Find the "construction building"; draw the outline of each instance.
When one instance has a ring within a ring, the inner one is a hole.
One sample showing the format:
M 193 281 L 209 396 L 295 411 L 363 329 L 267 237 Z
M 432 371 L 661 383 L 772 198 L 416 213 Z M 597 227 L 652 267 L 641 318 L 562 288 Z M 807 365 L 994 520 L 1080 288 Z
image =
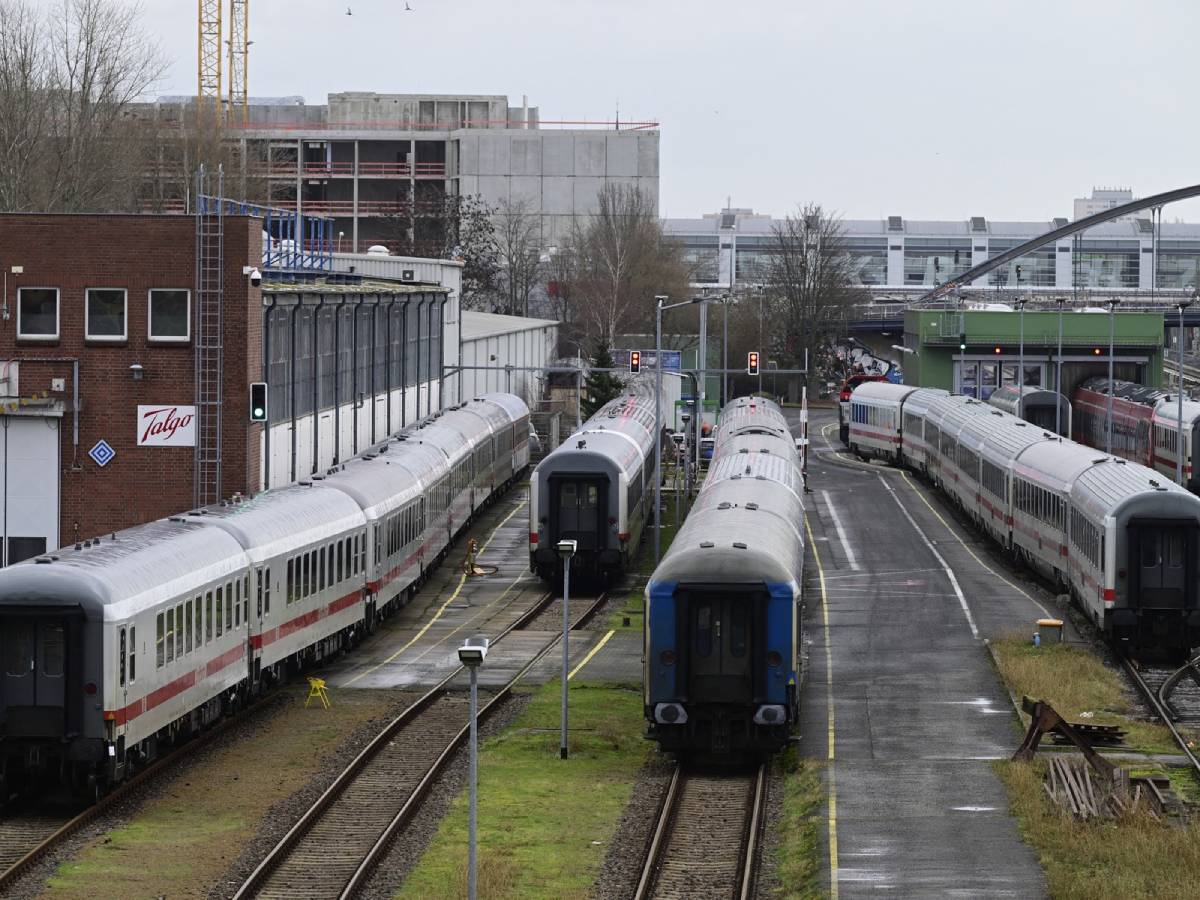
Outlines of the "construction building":
M 352 92 L 330 94 L 326 104 L 307 104 L 300 98 L 250 99 L 244 114 L 230 117 L 223 132 L 235 146 L 239 170 L 226 172 L 228 189 L 274 207 L 332 218 L 337 251 L 362 252 L 374 244 L 436 257 L 443 247 L 442 223 L 446 197 L 477 195 L 492 208 L 506 201 L 539 218 L 541 247 L 550 247 L 563 240 L 578 219 L 596 212 L 598 191 L 607 184 L 639 189 L 658 206 L 659 132 L 653 122 L 543 122 L 536 106 L 510 106 L 507 97 L 495 95 L 425 95 Z M 194 98 L 170 97 L 139 107 L 139 114 L 182 129 L 194 120 Z M 157 183 L 150 192 L 158 210 L 184 204 L 187 185 Z M 166 144 L 158 173 L 186 170 Z

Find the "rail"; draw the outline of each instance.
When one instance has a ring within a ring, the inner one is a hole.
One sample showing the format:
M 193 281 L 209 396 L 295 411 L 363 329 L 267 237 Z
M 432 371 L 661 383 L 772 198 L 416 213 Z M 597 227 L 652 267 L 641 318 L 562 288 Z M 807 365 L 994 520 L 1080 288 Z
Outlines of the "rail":
M 1132 660 L 1118 651 L 1114 650 L 1120 659 L 1123 667 L 1155 715 L 1159 717 L 1170 732 L 1175 742 L 1195 773 L 1200 776 L 1200 761 L 1193 752 L 1187 738 L 1182 735 L 1176 727 L 1172 712 L 1159 697 L 1159 693 L 1148 684 Z
M 315 827 L 336 802 L 344 797 L 366 767 L 390 745 L 400 732 L 436 702 L 466 667 L 459 666 L 387 725 L 379 733 L 349 764 L 259 864 L 234 895 L 234 900 L 256 896 L 266 888 L 270 879 L 287 863 L 300 843 Z M 395 838 L 416 812 L 446 763 L 469 733 L 469 724 L 464 724 L 451 738 L 420 778 L 401 807 L 384 825 L 347 880 L 336 887 L 330 882 L 308 886 L 318 896 L 351 897 L 362 887 Z M 562 637 L 558 635 L 544 645 L 478 712 L 479 721 L 490 714 L 528 671 L 550 652 Z M 535 620 L 556 598 L 548 593 L 494 639 L 493 645 L 512 632 Z M 585 624 L 606 601 L 608 595 L 601 593 L 573 624 L 572 629 Z M 288 896 L 295 896 L 298 885 L 289 882 L 284 891 Z M 326 866 L 325 875 L 331 879 L 339 877 Z
M 445 132 L 467 129 L 507 129 L 532 131 L 562 129 L 610 131 L 633 131 L 655 129 L 661 125 L 658 121 L 581 120 L 555 120 L 539 119 L 531 124 L 528 120 L 498 119 L 468 119 L 451 122 L 416 122 L 404 120 L 329 121 L 321 122 L 227 122 L 225 128 L 229 131 L 293 132 L 298 133 L 377 131 Z
M 750 778 L 743 774 L 697 775 L 686 773 L 681 763 L 674 771 L 658 816 L 634 896 L 635 900 L 693 896 L 701 882 L 707 891 L 746 900 L 754 896 L 758 844 L 763 822 L 768 768 L 764 762 Z M 735 815 L 737 807 L 741 808 L 742 816 Z

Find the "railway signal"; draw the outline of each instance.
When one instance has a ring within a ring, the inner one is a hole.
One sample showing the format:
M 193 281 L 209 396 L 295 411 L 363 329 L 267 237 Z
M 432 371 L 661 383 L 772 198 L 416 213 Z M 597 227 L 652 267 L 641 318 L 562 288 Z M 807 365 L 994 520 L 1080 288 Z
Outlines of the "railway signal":
M 640 351 L 635 350 L 631 350 L 629 358 L 629 368 L 630 372 L 636 374 L 640 372 L 641 364 L 641 356 Z
M 752 376 L 757 376 L 760 372 L 760 355 L 758 351 L 749 351 L 747 358 L 747 373 Z
M 959 342 L 959 346 L 960 352 L 965 352 L 967 348 L 967 337 L 964 331 L 963 333 L 960 333 Z
M 266 422 L 268 417 L 268 396 L 267 383 L 263 382 L 250 383 L 250 422 Z

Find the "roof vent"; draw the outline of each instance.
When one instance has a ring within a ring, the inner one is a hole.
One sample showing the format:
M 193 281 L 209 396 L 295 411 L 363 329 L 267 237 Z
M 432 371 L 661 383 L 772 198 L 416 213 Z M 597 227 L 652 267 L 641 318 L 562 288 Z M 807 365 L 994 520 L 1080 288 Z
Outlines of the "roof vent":
M 747 549 L 747 545 L 743 542 L 733 542 L 732 546 L 737 549 L 741 549 L 743 550 Z
M 318 481 L 323 480 L 327 476 L 317 474 L 312 476 L 311 477 L 313 481 Z
M 751 510 L 759 510 L 759 505 L 755 502 L 748 502 L 745 506 L 746 509 Z
M 744 474 L 746 475 L 750 475 L 751 473 L 751 468 L 752 467 L 748 466 L 745 469 Z
M 186 522 L 185 517 L 181 516 L 172 516 L 167 520 L 173 522 L 182 523 Z
M 725 510 L 731 508 L 732 504 L 727 501 L 722 501 L 718 506 L 718 510 Z
M 577 449 L 585 449 L 586 445 L 586 440 L 579 440 L 577 443 Z
M 765 481 L 766 479 L 767 481 L 766 476 L 760 474 L 760 475 L 755 476 L 756 480 Z
M 700 548 L 707 549 L 715 547 L 713 541 L 703 541 L 699 543 Z
M 35 561 L 38 564 L 50 564 L 52 561 L 51 557 L 47 556 L 38 556 Z
M 741 453 L 749 453 L 749 452 L 748 448 L 742 448 L 738 451 Z
M 302 480 L 297 483 L 302 486 L 308 487 L 312 488 L 312 482 L 309 480 Z

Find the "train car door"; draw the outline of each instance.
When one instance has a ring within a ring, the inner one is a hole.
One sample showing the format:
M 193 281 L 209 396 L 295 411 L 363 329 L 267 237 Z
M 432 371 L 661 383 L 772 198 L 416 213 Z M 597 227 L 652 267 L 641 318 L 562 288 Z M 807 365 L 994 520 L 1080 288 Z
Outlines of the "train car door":
M 751 648 L 753 629 L 751 605 L 745 596 L 711 593 L 698 593 L 690 596 L 687 608 L 690 652 L 689 656 L 688 697 L 694 702 L 721 704 L 749 704 L 753 701 L 752 657 Z
M 0 663 L 3 667 L 3 702 L 9 709 L 8 730 L 16 726 L 14 708 L 39 709 L 34 719 L 22 714 L 19 729 L 30 737 L 30 725 L 37 734 L 61 734 L 64 727 L 66 639 L 63 621 L 45 618 L 23 618 L 4 622 L 0 644 Z
M 1147 522 L 1135 522 L 1130 526 L 1134 534 L 1131 550 L 1136 556 L 1132 567 L 1136 578 L 1133 595 L 1138 606 L 1145 608 L 1170 609 L 1183 609 L 1191 606 L 1187 562 L 1193 529 L 1185 525 Z
M 603 525 L 606 514 L 606 492 L 603 488 L 602 479 L 592 478 L 552 480 L 553 511 L 555 519 L 551 524 L 556 540 L 577 540 L 579 551 L 593 551 L 602 548 Z

